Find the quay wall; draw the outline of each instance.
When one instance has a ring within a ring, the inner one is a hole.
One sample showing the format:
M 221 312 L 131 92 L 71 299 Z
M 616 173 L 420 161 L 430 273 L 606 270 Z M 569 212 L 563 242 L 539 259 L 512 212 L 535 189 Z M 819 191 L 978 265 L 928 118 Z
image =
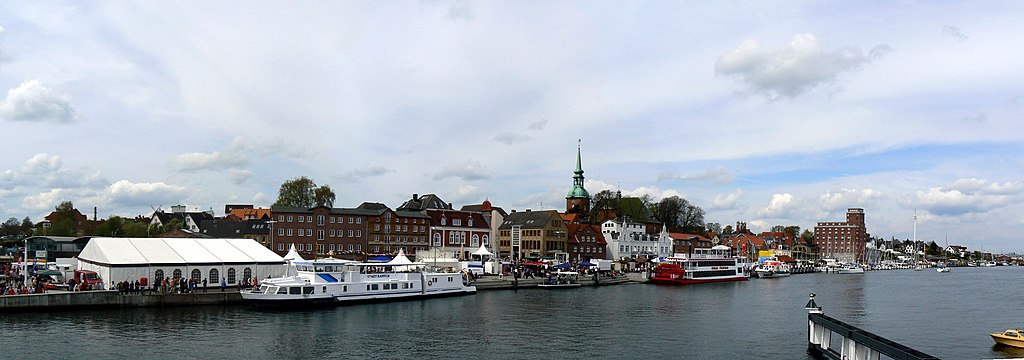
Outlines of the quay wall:
M 59 291 L 52 291 L 42 294 L 6 295 L 0 297 L 0 311 L 8 310 L 39 309 L 70 309 L 100 307 L 146 307 L 233 304 L 243 302 L 240 294 L 236 292 L 218 292 L 182 294 L 139 294 L 123 295 L 115 291 L 104 291 L 67 292 Z

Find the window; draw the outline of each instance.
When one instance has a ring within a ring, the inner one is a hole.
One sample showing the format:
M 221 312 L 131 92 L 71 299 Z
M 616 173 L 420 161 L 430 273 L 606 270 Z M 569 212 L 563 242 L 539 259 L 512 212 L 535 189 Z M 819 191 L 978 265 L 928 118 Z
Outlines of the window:
M 289 228 L 288 230 L 287 228 L 287 236 L 292 236 L 293 234 L 293 230 Z
M 284 243 L 279 243 L 278 246 L 278 251 L 284 251 Z
M 391 231 L 391 225 L 389 224 L 385 224 L 384 228 L 384 232 L 386 233 L 390 233 Z
M 461 219 L 453 219 L 452 224 L 453 222 L 453 226 L 461 226 Z
M 215 284 L 219 281 L 220 277 L 218 269 L 214 268 L 209 270 L 209 281 L 211 284 Z
M 347 247 L 348 251 L 353 251 L 354 247 L 353 244 L 348 244 Z
M 361 246 L 361 244 L 355 244 L 355 251 L 362 251 Z
M 472 235 L 471 246 L 479 246 L 479 236 L 475 234 Z
M 311 252 L 312 250 L 313 252 L 313 244 L 308 244 L 307 242 L 306 246 L 306 250 Z
M 310 236 L 314 235 L 312 233 L 312 229 L 306 229 L 306 236 Z
M 489 238 L 488 235 L 484 235 L 483 234 L 482 239 L 484 245 L 489 245 L 489 241 L 488 243 Z
M 468 222 L 468 226 L 471 227 L 473 226 L 473 221 L 471 217 L 467 222 Z
M 356 237 L 360 237 L 362 236 L 361 231 L 362 230 L 356 230 Z
M 354 218 L 355 217 L 348 217 L 348 222 L 349 224 L 353 224 Z
M 408 227 L 407 225 L 403 225 L 402 227 L 402 231 L 404 232 L 408 232 Z
M 354 237 L 354 234 L 353 230 L 348 230 L 347 232 L 347 236 L 350 237 Z
M 446 225 L 447 224 L 447 220 L 443 215 L 440 220 L 442 226 Z
M 337 217 L 332 216 L 331 216 L 329 220 L 329 222 L 333 224 L 334 222 L 335 224 L 336 218 Z
M 335 244 L 330 244 L 329 246 L 329 250 L 333 252 L 334 250 L 335 252 Z
M 164 276 L 164 271 L 161 269 L 157 269 L 155 272 L 154 277 L 156 280 L 156 281 L 160 281 Z
M 233 268 L 229 268 L 227 271 L 227 283 L 230 284 L 235 284 L 236 280 L 236 270 Z
M 277 220 L 279 222 L 283 222 L 284 220 L 284 215 L 278 215 Z
M 336 232 L 335 229 L 330 229 L 329 231 L 329 235 L 330 237 L 334 237 L 336 236 Z
M 361 224 L 362 220 L 362 218 L 356 218 L 356 222 L 357 224 Z
M 326 218 L 322 215 L 317 215 L 317 225 L 321 225 L 320 226 L 324 225 L 325 219 Z
M 293 216 L 292 215 L 288 215 L 287 217 L 287 221 L 290 222 L 294 221 L 293 220 Z
M 284 230 L 283 228 L 279 228 L 278 231 L 278 236 L 284 236 Z
M 441 236 L 439 233 L 435 233 L 433 236 L 433 246 L 441 246 Z
M 380 224 L 374 224 L 374 231 L 380 231 Z
M 449 235 L 449 244 L 455 244 L 455 234 L 452 232 L 450 232 Z
M 317 230 L 317 240 L 324 240 L 324 230 Z
M 247 267 L 243 269 L 243 279 L 247 281 L 247 282 L 252 279 L 252 272 L 251 268 Z
M 304 223 L 304 217 L 302 216 L 298 216 L 298 222 L 302 223 L 303 221 Z
M 323 254 L 324 252 L 324 244 L 317 244 L 317 253 L 319 254 Z

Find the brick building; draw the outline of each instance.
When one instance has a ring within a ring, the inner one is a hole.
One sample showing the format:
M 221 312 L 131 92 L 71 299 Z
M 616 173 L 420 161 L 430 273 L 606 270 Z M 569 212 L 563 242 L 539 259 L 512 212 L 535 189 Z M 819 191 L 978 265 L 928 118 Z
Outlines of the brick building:
M 848 208 L 846 222 L 818 222 L 814 230 L 814 243 L 817 247 L 821 257 L 832 258 L 842 261 L 853 262 L 861 262 L 864 258 L 865 245 L 868 241 L 869 235 L 866 230 L 864 208 Z

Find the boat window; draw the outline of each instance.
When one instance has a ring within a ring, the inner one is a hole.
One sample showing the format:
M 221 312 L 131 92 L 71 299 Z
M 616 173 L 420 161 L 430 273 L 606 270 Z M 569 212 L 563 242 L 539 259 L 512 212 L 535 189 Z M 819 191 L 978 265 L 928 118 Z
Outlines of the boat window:
M 325 271 L 328 272 L 334 272 L 334 266 L 325 266 Z
M 379 288 L 378 284 L 372 284 L 370 285 L 372 290 L 379 290 Z
M 288 289 L 288 293 L 292 295 L 296 295 L 301 294 L 301 288 L 299 287 L 289 287 Z
M 287 294 L 287 288 L 283 287 L 278 287 L 280 288 L 274 288 L 272 289 L 276 289 L 275 292 L 277 294 Z
M 319 266 L 315 268 L 315 271 L 318 272 L 324 272 L 324 268 L 325 267 Z
M 343 286 L 343 292 L 347 292 L 347 285 L 345 286 Z
M 310 286 L 308 287 L 302 287 L 302 293 L 305 294 L 312 294 L 314 291 L 314 287 Z

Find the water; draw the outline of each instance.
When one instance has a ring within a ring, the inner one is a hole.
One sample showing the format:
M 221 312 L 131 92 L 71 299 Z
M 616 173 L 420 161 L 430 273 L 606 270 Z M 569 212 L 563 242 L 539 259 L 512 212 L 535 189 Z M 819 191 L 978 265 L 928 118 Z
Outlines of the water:
M 969 359 L 1023 357 L 1024 352 L 996 346 L 987 334 L 1022 325 L 1024 309 L 1020 304 L 1024 267 L 996 267 L 992 268 L 957 268 L 947 274 L 906 270 L 869 272 L 863 275 L 810 274 L 742 282 L 675 287 L 638 284 L 558 290 L 485 291 L 473 296 L 378 304 L 366 304 L 308 311 L 276 312 L 257 311 L 247 306 L 127 309 L 41 313 L 0 313 L 0 348 L 8 358 L 162 359 L 205 358 L 294 359 L 393 358 L 653 358 L 721 359 L 752 358 L 783 359 L 806 358 L 806 313 L 803 308 L 811 291 L 825 314 L 943 359 Z

